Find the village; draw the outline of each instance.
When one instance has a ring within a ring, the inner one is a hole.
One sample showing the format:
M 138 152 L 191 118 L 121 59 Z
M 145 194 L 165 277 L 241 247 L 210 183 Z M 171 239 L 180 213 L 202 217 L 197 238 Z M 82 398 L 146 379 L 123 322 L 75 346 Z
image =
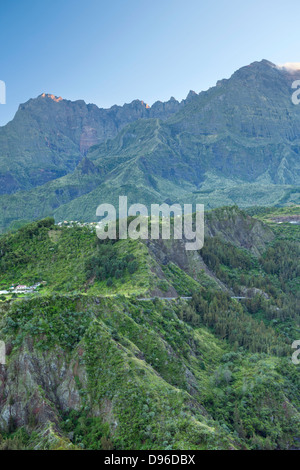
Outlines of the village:
M 56 225 L 60 227 L 66 227 L 70 228 L 75 227 L 87 227 L 91 230 L 93 230 L 96 228 L 97 222 L 88 222 L 70 221 L 65 221 L 61 222 L 58 222 Z
M 36 291 L 37 291 L 37 289 L 46 284 L 46 281 L 42 281 L 30 286 L 24 285 L 19 284 L 19 285 L 12 284 L 7 290 L 0 290 L 0 295 L 19 294 L 30 294 Z

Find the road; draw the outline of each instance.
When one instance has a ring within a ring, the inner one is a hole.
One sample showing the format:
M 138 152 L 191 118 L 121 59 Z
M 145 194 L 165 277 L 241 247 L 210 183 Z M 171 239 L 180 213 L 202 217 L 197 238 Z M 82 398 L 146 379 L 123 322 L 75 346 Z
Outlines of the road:
M 185 300 L 190 300 L 193 298 L 191 297 L 185 297 L 179 296 L 181 297 L 157 297 L 143 298 L 139 298 L 136 300 L 143 301 L 152 301 L 156 299 L 157 298 L 161 300 L 166 300 L 168 301 L 180 299 Z M 249 297 L 233 296 L 231 296 L 231 299 L 241 300 L 244 299 L 249 299 Z

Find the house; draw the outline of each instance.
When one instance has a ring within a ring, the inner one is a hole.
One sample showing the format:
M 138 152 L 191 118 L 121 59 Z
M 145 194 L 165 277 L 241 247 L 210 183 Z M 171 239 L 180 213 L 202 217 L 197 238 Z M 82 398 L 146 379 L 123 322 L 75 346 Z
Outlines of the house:
M 32 288 L 29 287 L 25 285 L 19 285 L 15 288 L 14 292 L 17 293 L 27 293 L 32 292 Z

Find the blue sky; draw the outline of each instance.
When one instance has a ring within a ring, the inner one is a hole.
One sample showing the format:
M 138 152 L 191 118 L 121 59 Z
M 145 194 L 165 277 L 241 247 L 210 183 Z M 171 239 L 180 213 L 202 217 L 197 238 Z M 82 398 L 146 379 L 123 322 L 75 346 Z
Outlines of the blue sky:
M 105 107 L 131 101 L 137 98 L 151 104 L 158 99 L 164 101 L 173 96 L 179 100 L 184 98 L 190 89 L 199 92 L 214 85 L 218 79 L 229 77 L 236 69 L 251 62 L 265 58 L 275 63 L 300 62 L 299 32 L 300 24 L 300 0 L 214 0 L 147 0 L 0 0 L 0 80 L 6 81 L 7 93 L 7 105 L 0 105 L 0 126 L 13 118 L 19 104 L 44 92 L 51 93 L 73 100 L 80 99 Z

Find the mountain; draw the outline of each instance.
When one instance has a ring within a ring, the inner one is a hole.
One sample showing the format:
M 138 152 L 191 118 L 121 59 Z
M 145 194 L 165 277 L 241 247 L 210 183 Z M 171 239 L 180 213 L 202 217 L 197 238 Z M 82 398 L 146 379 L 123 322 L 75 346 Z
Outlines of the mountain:
M 203 249 L 193 253 L 186 252 L 180 240 L 133 240 L 99 241 L 91 227 L 55 225 L 51 218 L 35 222 L 0 237 L 0 289 L 19 283 L 30 285 L 43 281 L 35 294 L 0 295 L 0 340 L 6 344 L 6 365 L 0 365 L 0 449 L 89 449 L 124 450 L 271 449 L 293 448 L 300 435 L 299 373 L 291 360 L 291 346 L 299 329 L 299 226 L 288 223 L 262 222 L 265 218 L 273 220 L 272 209 L 259 211 L 259 216 L 254 218 L 235 207 L 225 207 L 206 213 L 206 237 Z M 289 216 L 299 214 L 299 207 L 293 207 Z M 273 213 L 288 216 L 288 208 Z
M 23 179 L 26 190 L 0 196 L 0 218 L 2 231 L 17 220 L 31 220 L 54 214 L 56 220 L 72 219 L 91 221 L 96 219 L 95 213 L 98 205 L 103 202 L 118 204 L 118 195 L 127 195 L 130 201 L 148 204 L 160 202 L 204 203 L 207 208 L 236 204 L 242 207 L 257 205 L 281 205 L 299 202 L 300 168 L 299 158 L 300 144 L 300 107 L 292 103 L 292 83 L 300 75 L 300 71 L 277 66 L 265 60 L 242 68 L 234 73 L 230 79 L 219 81 L 216 86 L 198 94 L 190 92 L 187 98 L 180 103 L 173 99 L 166 103 L 157 103 L 150 108 L 139 102 L 134 102 L 121 108 L 114 107 L 109 110 L 100 110 L 94 106 L 78 102 L 55 101 L 51 98 L 43 97 L 30 101 L 23 111 L 26 116 L 26 107 L 37 106 L 41 111 L 44 130 L 54 126 L 62 130 L 64 147 L 61 154 L 56 147 L 50 151 L 52 157 L 47 160 L 47 165 L 52 165 L 53 170 L 37 171 L 53 181 L 44 184 L 29 173 L 36 174 L 28 159 L 20 158 L 27 172 Z M 72 119 L 64 112 L 60 118 L 54 116 L 59 107 L 72 110 Z M 80 148 L 80 141 L 85 142 L 88 125 L 95 130 L 89 134 L 88 144 Z M 53 171 L 68 173 L 56 179 Z M 35 138 L 31 137 L 28 147 L 37 145 Z M 51 163 L 51 159 L 59 158 L 58 164 Z M 112 124 L 118 115 L 118 126 Z M 16 126 L 17 116 L 10 126 Z M 43 134 L 38 134 L 46 146 Z M 80 109 L 84 117 L 77 117 Z M 37 186 L 28 190 L 28 185 Z M 72 141 L 68 149 L 65 144 Z
M 166 103 L 156 102 L 151 109 L 142 101 L 137 100 L 123 106 L 114 106 L 109 109 L 100 109 L 95 105 L 79 101 L 72 102 L 50 94 L 44 93 L 35 99 L 31 99 L 26 103 L 20 106 L 13 120 L 0 129 L 0 194 L 8 194 L 40 185 L 73 171 L 91 145 L 97 144 L 115 136 L 127 124 L 142 118 L 157 117 L 164 120 L 180 108 L 180 103 L 173 99 Z

